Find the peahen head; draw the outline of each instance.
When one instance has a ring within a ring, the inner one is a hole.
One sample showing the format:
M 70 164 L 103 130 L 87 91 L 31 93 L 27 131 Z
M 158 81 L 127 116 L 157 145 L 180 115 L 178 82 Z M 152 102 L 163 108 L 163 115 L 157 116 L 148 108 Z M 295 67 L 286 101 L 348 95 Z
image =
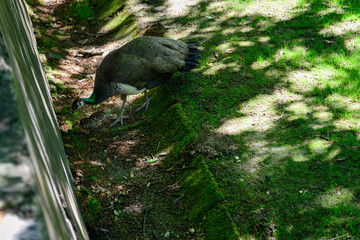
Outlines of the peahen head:
M 74 112 L 82 106 L 86 104 L 86 102 L 84 100 L 80 98 L 77 98 L 73 101 L 72 106 L 72 111 Z
M 93 94 L 88 98 L 79 98 L 79 97 L 74 100 L 72 104 L 72 110 L 73 112 L 80 108 L 82 106 L 86 104 L 94 104 L 96 103 L 95 99 L 95 94 Z

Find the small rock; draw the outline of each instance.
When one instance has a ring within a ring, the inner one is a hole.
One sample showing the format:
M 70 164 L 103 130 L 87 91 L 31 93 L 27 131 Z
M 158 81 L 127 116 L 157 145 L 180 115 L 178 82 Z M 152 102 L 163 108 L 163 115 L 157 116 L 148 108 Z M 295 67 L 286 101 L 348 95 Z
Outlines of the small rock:
M 94 128 L 96 125 L 96 121 L 90 118 L 84 118 L 80 120 L 80 126 L 85 129 L 87 129 Z
M 90 118 L 100 123 L 102 121 L 107 117 L 106 113 L 102 111 L 97 111 L 99 112 L 96 112 L 90 115 Z

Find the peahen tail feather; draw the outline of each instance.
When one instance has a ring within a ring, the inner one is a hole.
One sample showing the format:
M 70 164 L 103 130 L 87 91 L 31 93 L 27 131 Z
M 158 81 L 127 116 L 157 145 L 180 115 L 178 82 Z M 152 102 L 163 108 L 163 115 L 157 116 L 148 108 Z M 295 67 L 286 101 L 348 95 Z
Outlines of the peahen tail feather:
M 187 58 L 185 60 L 185 66 L 178 71 L 183 72 L 187 72 L 193 69 L 198 65 L 199 65 L 199 61 L 198 61 L 200 58 L 199 54 L 200 54 L 203 52 L 197 48 L 200 45 L 197 43 L 189 42 L 187 43 L 189 51 Z

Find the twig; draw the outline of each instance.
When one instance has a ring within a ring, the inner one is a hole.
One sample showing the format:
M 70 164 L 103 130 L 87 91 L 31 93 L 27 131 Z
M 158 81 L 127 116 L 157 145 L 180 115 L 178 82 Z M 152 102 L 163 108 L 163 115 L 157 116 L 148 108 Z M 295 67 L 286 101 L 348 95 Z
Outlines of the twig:
M 156 151 L 157 152 L 160 146 L 161 141 L 159 141 L 157 146 Z
M 283 116 L 285 108 L 283 106 L 283 110 L 281 116 L 277 119 L 272 121 L 276 122 L 280 120 Z
M 319 137 L 327 141 L 330 141 L 330 139 L 324 136 L 320 135 L 319 136 Z
M 345 235 L 340 236 L 329 239 L 329 240 L 333 240 L 347 237 L 348 235 L 349 237 L 349 234 L 345 234 Z
M 174 186 L 180 182 L 185 176 L 183 176 L 183 177 L 178 180 L 178 181 L 171 185 L 169 185 L 162 189 L 157 192 L 159 193 L 173 186 Z
M 182 199 L 184 198 L 184 193 L 182 193 L 178 198 L 173 201 L 173 205 L 177 204 L 177 202 L 178 202 Z
M 153 233 L 157 240 L 158 239 L 159 239 L 158 235 L 156 233 L 154 229 L 153 232 Z
M 146 219 L 148 212 L 153 208 L 151 207 L 149 208 L 147 208 L 145 212 L 143 224 L 143 235 L 145 238 L 146 234 Z
M 189 169 L 196 169 L 199 167 L 193 166 L 188 166 L 190 167 L 186 167 L 174 170 L 177 172 Z M 173 170 L 173 168 L 171 168 L 164 171 L 169 172 Z
M 145 212 L 143 226 L 143 235 L 145 238 L 146 234 L 146 223 L 147 209 Z
M 189 169 L 198 169 L 198 167 L 194 166 L 188 166 L 190 167 L 186 167 L 179 169 L 175 170 L 177 171 L 181 171 Z
M 105 211 L 106 211 L 114 207 L 112 206 L 114 205 L 110 205 L 110 206 L 102 210 Z
M 178 213 L 174 212 L 164 208 L 163 206 L 160 206 L 163 210 L 169 213 L 176 215 L 178 215 Z

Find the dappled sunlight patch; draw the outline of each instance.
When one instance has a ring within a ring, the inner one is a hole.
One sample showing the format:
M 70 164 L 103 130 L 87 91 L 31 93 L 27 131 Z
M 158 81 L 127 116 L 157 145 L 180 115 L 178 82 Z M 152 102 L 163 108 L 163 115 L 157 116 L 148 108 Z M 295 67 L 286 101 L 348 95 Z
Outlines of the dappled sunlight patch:
M 258 96 L 247 103 L 243 105 L 243 107 L 238 111 L 241 113 L 255 117 L 265 116 L 268 117 L 272 115 L 276 115 L 276 109 L 278 96 L 275 94 L 268 95 L 266 94 L 261 94 L 263 95 L 258 95 Z
M 246 116 L 248 117 L 230 119 L 230 120 L 227 121 L 216 130 L 216 132 L 224 134 L 235 135 L 249 131 L 265 131 L 273 127 L 273 124 L 269 121 L 265 124 L 266 123 L 260 124 L 254 117 L 250 116 Z
M 216 129 L 216 132 L 224 134 L 236 135 L 241 133 L 248 132 L 258 131 L 259 132 L 265 132 L 275 126 L 275 122 L 273 120 L 277 118 L 279 114 L 277 109 L 278 105 L 278 101 L 281 96 L 281 92 L 277 90 L 274 94 L 268 95 L 260 95 L 250 101 L 242 107 L 238 112 L 246 116 L 243 117 L 230 119 Z
M 268 42 L 268 40 L 269 42 L 271 38 L 268 36 L 262 36 L 258 38 L 258 41 L 264 43 Z
M 216 47 L 216 50 L 220 53 L 225 54 L 223 53 L 233 52 L 235 49 L 233 45 L 234 45 L 233 42 L 225 42 L 221 44 Z
M 264 76 L 268 78 L 280 78 L 282 74 L 282 72 L 276 69 L 271 69 L 267 70 L 265 73 L 264 71 Z
M 237 45 L 241 47 L 248 47 L 253 46 L 256 44 L 252 41 L 241 41 L 237 42 Z
M 340 147 L 336 146 L 333 150 L 332 148 L 330 152 L 329 150 L 327 157 L 326 158 L 326 160 L 332 160 L 336 158 L 340 153 L 341 151 Z
M 283 59 L 288 60 L 295 60 L 304 58 L 306 56 L 308 48 L 301 46 L 296 46 L 292 48 L 286 48 L 282 50 L 283 52 Z
M 360 102 L 348 97 L 343 96 L 337 93 L 335 93 L 330 95 L 325 99 L 335 108 L 340 108 L 344 111 L 349 112 L 353 112 L 360 111 Z
M 308 106 L 305 102 L 301 101 L 302 102 L 299 101 L 291 103 L 288 107 L 287 105 L 286 109 L 287 111 L 291 112 L 289 117 L 288 120 L 303 119 L 307 119 L 308 117 L 308 113 L 309 115 L 312 111 L 311 107 Z
M 170 0 L 166 1 L 166 6 L 168 14 L 172 17 L 177 17 L 182 16 L 188 13 L 191 8 L 197 5 L 200 1 L 201 0 Z
M 230 58 L 226 58 L 221 61 L 212 63 L 210 63 L 208 69 L 204 70 L 203 74 L 206 75 L 213 75 L 217 74 L 220 70 L 224 70 L 230 68 L 231 68 L 233 72 L 236 72 L 240 70 L 241 66 L 238 62 L 233 62 L 233 60 Z M 226 63 L 226 60 L 231 60 L 232 62 L 228 63 Z
M 331 208 L 336 207 L 340 204 L 350 204 L 354 196 L 353 192 L 350 190 L 341 186 L 337 186 L 330 190 L 326 193 L 323 194 L 318 197 L 318 201 L 320 205 L 326 208 Z
M 314 122 L 308 125 L 309 129 L 316 130 L 323 129 L 329 125 L 327 124 L 325 124 L 317 122 Z
M 316 119 L 320 122 L 329 122 L 333 120 L 334 116 L 331 112 L 325 111 L 318 111 L 320 112 L 315 112 L 313 113 L 313 117 L 318 118 Z
M 310 160 L 309 152 L 307 150 L 303 149 L 296 149 L 294 153 L 293 155 L 292 153 L 291 159 L 296 162 L 304 162 Z
M 242 33 L 246 33 L 251 31 L 255 29 L 254 28 L 249 26 L 245 26 L 239 29 L 241 30 L 238 30 Z
M 318 85 L 319 81 L 319 77 L 317 76 L 315 72 L 311 71 L 301 70 L 296 70 L 298 71 L 293 71 L 288 74 L 285 78 L 290 84 L 290 89 L 294 90 L 297 92 L 301 93 L 305 93 L 309 92 L 314 89 L 314 87 Z
M 351 33 L 358 33 L 360 30 L 360 22 L 359 20 L 355 20 L 343 19 L 343 20 L 332 25 L 325 27 L 319 31 L 319 35 L 320 34 L 326 37 L 329 36 L 340 36 L 345 35 Z
M 224 29 L 221 31 L 222 35 L 223 35 L 227 36 L 225 35 L 236 34 L 239 30 L 236 28 L 226 28 L 228 29 Z
M 335 2 L 337 1 L 331 2 L 333 1 L 326 1 L 328 2 L 323 2 L 323 4 L 326 4 L 327 8 L 324 9 L 319 11 L 317 14 L 318 15 L 321 17 L 323 17 L 327 15 L 332 13 L 333 14 L 343 14 L 345 13 L 344 9 L 339 8 Z
M 288 88 L 279 88 L 274 91 L 273 96 L 275 100 L 277 105 L 282 105 L 287 104 L 291 102 L 296 102 L 304 100 L 304 98 L 302 95 L 291 92 Z M 285 110 L 283 106 L 282 109 L 283 112 Z
M 310 152 L 317 154 L 324 154 L 326 153 L 328 149 L 332 144 L 327 141 L 323 139 L 319 139 L 318 138 L 314 139 L 311 139 L 308 144 L 308 149 L 309 147 Z
M 296 151 L 296 146 L 292 146 L 287 144 L 286 144 L 279 146 L 269 147 L 268 157 L 270 157 L 274 159 L 283 159 L 293 155 Z
M 255 70 L 260 70 L 265 68 L 271 65 L 272 61 L 271 63 L 269 60 L 259 60 L 257 61 L 253 63 L 252 62 L 251 68 Z
M 180 26 L 177 28 L 176 29 L 170 28 L 166 34 L 165 33 L 165 37 L 170 37 L 174 39 L 180 39 L 185 38 L 192 35 L 195 37 L 196 36 L 195 32 L 199 30 L 197 30 L 197 25 L 195 24 L 191 24 L 184 26 Z M 212 26 L 214 27 L 209 27 L 203 30 L 202 30 L 198 32 L 205 33 L 209 32 L 218 31 L 219 30 L 219 26 Z
M 332 79 L 337 77 L 339 73 L 339 69 L 337 69 L 333 66 L 327 65 L 323 66 L 319 66 L 315 68 L 312 70 L 317 77 L 326 81 L 320 81 L 322 82 L 326 82 L 327 84 L 331 84 L 332 87 L 337 87 L 339 83 L 340 82 L 335 81 L 331 81 Z
M 360 37 L 358 36 L 353 36 L 349 37 L 350 38 L 344 40 L 344 46 L 345 46 L 347 50 L 352 51 L 359 50 L 360 48 Z
M 253 14 L 261 15 L 273 18 L 277 20 L 285 20 L 290 19 L 296 15 L 298 11 L 298 10 L 293 11 L 295 10 L 292 9 L 297 9 L 297 5 L 298 5 L 297 1 L 273 0 L 264 0 L 262 1 L 250 1 L 252 2 L 245 1 L 241 7 L 244 9 L 243 14 L 255 15 Z
M 340 131 L 345 131 L 354 130 L 359 131 L 360 129 L 360 120 L 357 118 L 353 118 L 343 117 L 345 118 L 341 118 L 334 122 L 333 124 L 336 129 Z

